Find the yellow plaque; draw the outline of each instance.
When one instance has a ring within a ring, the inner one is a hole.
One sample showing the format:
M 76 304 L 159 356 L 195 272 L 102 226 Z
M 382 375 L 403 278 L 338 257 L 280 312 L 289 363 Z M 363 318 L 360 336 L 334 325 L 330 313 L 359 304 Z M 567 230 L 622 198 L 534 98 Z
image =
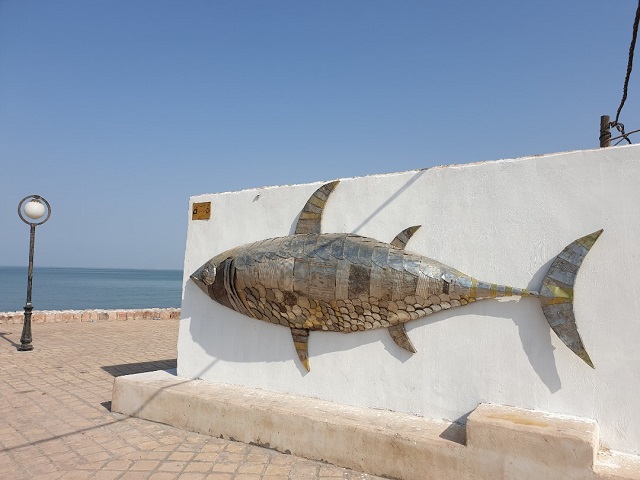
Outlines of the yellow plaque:
M 192 209 L 192 220 L 206 220 L 210 219 L 211 213 L 211 202 L 204 202 L 200 203 L 194 203 Z

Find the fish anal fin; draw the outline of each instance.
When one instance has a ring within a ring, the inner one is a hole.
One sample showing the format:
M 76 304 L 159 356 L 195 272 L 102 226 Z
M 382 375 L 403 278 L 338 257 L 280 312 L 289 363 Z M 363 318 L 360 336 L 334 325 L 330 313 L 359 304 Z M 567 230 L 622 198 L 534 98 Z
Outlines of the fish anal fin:
M 413 235 L 422 225 L 418 225 L 416 226 L 412 226 L 407 228 L 401 232 L 391 241 L 391 245 L 395 247 L 400 249 L 404 249 L 409 240 Z
M 416 350 L 411 341 L 407 335 L 404 324 L 400 324 L 388 328 L 389 333 L 396 344 L 402 348 L 412 353 L 416 353 Z
M 323 185 L 315 191 L 304 206 L 296 225 L 295 234 L 302 234 L 321 233 L 321 220 L 324 207 L 329 196 L 340 182 L 334 181 Z
M 309 330 L 301 329 L 296 329 L 292 328 L 291 333 L 295 348 L 299 358 L 301 362 L 307 371 L 310 371 L 310 368 L 308 354 L 308 346 Z

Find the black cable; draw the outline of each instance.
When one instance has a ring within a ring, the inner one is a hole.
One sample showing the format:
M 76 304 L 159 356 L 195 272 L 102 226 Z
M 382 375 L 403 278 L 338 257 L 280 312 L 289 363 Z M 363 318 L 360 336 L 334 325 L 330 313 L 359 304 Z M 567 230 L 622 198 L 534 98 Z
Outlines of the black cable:
M 633 27 L 632 39 L 630 44 L 627 70 L 623 90 L 623 94 L 620 105 L 618 108 L 615 120 L 611 122 L 611 126 L 615 126 L 619 125 L 619 118 L 623 107 L 627 98 L 628 86 L 633 65 L 633 60 L 635 47 L 640 19 L 640 0 L 639 0 L 634 22 Z M 618 129 L 628 142 L 631 143 L 624 132 L 624 125 L 623 127 Z
M 628 135 L 625 131 L 625 125 L 620 122 L 612 122 L 610 126 L 614 126 L 620 133 L 622 138 L 628 142 L 628 144 L 632 144 L 632 143 L 628 137 Z M 622 140 L 619 142 L 618 143 L 622 143 Z
M 633 134 L 640 132 L 640 129 L 625 133 L 624 135 L 620 135 L 609 139 L 611 141 L 612 141 L 620 139 L 624 140 L 626 139 L 628 142 L 628 138 L 625 137 L 627 137 Z

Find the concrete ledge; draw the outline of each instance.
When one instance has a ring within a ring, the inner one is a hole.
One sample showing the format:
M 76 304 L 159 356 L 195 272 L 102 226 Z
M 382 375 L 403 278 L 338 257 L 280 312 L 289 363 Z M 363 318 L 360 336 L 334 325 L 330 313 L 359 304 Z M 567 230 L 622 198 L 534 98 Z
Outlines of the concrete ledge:
M 112 411 L 142 418 L 205 434 L 269 447 L 280 451 L 377 475 L 406 480 L 465 479 L 640 479 L 637 457 L 607 454 L 604 463 L 595 458 L 598 451 L 598 426 L 591 420 L 494 405 L 480 405 L 469 417 L 465 433 L 464 427 L 400 413 L 342 405 L 317 399 L 183 378 L 161 371 L 116 377 L 113 390 Z
M 640 479 L 640 457 L 617 452 L 605 451 L 601 451 L 598 456 L 594 469 L 596 473 L 596 478 L 602 480 L 615 480 Z
M 32 323 L 57 323 L 90 322 L 116 320 L 127 320 L 156 319 L 160 320 L 180 318 L 180 309 L 176 308 L 150 308 L 146 309 L 124 309 L 102 310 L 97 309 L 85 310 L 66 310 L 56 311 L 34 310 L 32 314 Z M 0 324 L 22 324 L 24 319 L 24 311 L 17 311 L 15 312 L 0 312 Z
M 478 458 L 490 458 L 498 454 L 504 460 L 504 476 L 508 478 L 523 478 L 528 475 L 544 479 L 549 465 L 554 465 L 555 474 L 562 474 L 568 478 L 584 478 L 585 470 L 593 467 L 599 448 L 599 429 L 597 423 L 593 420 L 490 404 L 481 404 L 467 418 L 467 447 L 475 452 Z

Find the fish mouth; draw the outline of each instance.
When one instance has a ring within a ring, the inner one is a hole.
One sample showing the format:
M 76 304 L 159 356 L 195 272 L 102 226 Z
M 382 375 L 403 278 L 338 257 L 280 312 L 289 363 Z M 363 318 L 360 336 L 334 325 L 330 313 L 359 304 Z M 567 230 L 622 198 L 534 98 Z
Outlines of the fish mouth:
M 209 295 L 209 286 L 212 285 L 215 279 L 216 267 L 209 262 L 207 262 L 190 275 L 190 277 L 194 282 L 205 294 Z

